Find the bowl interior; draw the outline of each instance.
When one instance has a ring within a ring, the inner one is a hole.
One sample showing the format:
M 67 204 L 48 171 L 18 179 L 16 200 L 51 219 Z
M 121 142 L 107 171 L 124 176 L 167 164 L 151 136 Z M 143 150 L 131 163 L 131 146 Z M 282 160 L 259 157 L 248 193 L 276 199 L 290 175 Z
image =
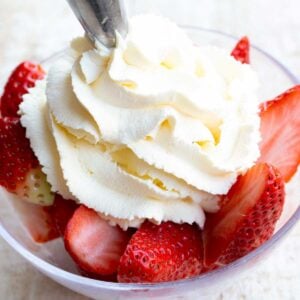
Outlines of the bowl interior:
M 232 279 L 233 275 L 251 267 L 282 239 L 299 218 L 300 213 L 299 208 L 300 194 L 296 187 L 300 178 L 299 172 L 288 185 L 286 203 L 283 215 L 278 223 L 275 235 L 266 243 L 258 249 L 228 266 L 213 272 L 187 280 L 160 284 L 121 284 L 98 281 L 80 276 L 74 264 L 65 251 L 62 241 L 58 240 L 45 244 L 40 245 L 33 242 L 20 222 L 22 215 L 22 204 L 12 195 L 0 187 L 0 233 L 10 245 L 43 273 L 60 283 L 87 296 L 99 299 L 138 299 L 148 297 L 160 299 L 172 299 L 176 296 L 187 298 L 193 297 L 200 294 L 204 296 L 216 291 L 216 287 L 221 288 L 228 278 Z M 296 83 L 297 79 L 275 59 L 256 47 L 251 48 L 251 64 L 258 74 L 261 84 L 259 91 L 259 96 L 262 101 L 271 99 Z M 237 39 L 229 35 L 215 31 L 185 26 L 187 32 L 197 44 L 202 45 L 210 44 L 223 47 L 230 52 L 234 46 Z M 54 62 L 57 55 L 44 62 L 46 69 Z

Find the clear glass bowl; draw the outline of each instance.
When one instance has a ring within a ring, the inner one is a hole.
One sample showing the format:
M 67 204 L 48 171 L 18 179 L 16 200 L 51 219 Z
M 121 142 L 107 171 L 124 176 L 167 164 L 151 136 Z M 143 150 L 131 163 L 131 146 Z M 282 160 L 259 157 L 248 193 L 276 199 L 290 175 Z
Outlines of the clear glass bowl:
M 156 284 L 123 284 L 100 281 L 87 278 L 80 276 L 74 264 L 66 253 L 61 240 L 56 240 L 46 244 L 38 245 L 32 241 L 19 221 L 18 200 L 4 190 L 0 188 L 0 234 L 12 247 L 37 269 L 60 284 L 86 296 L 96 299 L 187 299 L 201 299 L 208 298 L 225 287 L 227 283 L 232 282 L 234 276 L 241 276 L 242 271 L 247 272 L 280 243 L 300 218 L 300 210 L 299 205 L 300 195 L 296 195 L 297 187 L 297 180 L 299 183 L 299 171 L 297 175 L 288 186 L 285 209 L 276 231 L 272 238 L 257 249 L 246 256 L 216 271 L 186 280 Z M 279 62 L 262 50 L 252 46 L 251 53 L 251 63 L 257 72 L 263 84 L 260 88 L 259 95 L 262 101 L 270 99 L 297 83 L 297 79 Z M 220 46 L 230 51 L 236 43 L 237 39 L 229 35 L 216 31 L 184 26 L 185 29 L 195 42 L 200 45 L 210 44 Z M 50 66 L 57 55 L 44 62 L 46 67 Z

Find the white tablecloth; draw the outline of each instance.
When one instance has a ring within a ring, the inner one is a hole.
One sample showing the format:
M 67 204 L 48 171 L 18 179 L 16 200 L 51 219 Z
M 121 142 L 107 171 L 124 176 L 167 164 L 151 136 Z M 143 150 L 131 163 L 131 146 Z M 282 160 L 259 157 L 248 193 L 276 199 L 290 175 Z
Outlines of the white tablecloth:
M 237 36 L 248 35 L 255 44 L 266 50 L 282 61 L 300 78 L 300 4 L 299 0 L 165 0 L 127 0 L 127 4 L 131 14 L 142 12 L 151 12 L 163 14 L 174 19 L 182 24 L 192 24 L 220 30 Z M 41 60 L 66 46 L 69 39 L 81 33 L 80 27 L 63 0 L 0 0 L 0 91 L 12 68 L 21 61 L 25 59 Z M 220 294 L 216 294 L 215 299 L 300 299 L 300 224 L 298 224 L 281 246 L 265 261 L 244 278 L 236 281 Z M 0 299 L 10 300 L 15 299 L 35 300 L 87 299 L 60 286 L 33 269 L 0 238 Z M 273 84 L 268 81 L 264 84 Z

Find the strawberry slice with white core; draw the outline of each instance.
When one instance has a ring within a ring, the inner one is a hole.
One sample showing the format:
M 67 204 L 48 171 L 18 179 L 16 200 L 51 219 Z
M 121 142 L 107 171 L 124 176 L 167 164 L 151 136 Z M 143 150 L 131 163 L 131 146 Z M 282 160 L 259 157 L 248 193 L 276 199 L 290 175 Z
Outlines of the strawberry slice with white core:
M 300 162 L 300 84 L 282 94 L 274 100 L 264 103 L 261 107 L 261 127 L 262 141 L 260 145 L 261 155 L 259 159 L 260 162 L 266 162 L 275 166 L 280 172 L 287 183 L 297 170 Z
M 111 226 L 105 221 L 93 210 L 81 205 L 75 212 L 66 227 L 64 239 L 66 249 L 79 267 L 88 273 L 91 273 L 101 275 L 110 275 L 116 273 L 119 263 L 121 255 L 123 254 L 130 237 L 129 233 L 121 230 L 120 228 Z
M 247 254 L 254 249 L 258 247 L 272 236 L 276 223 L 282 212 L 284 201 L 284 182 L 279 172 L 273 167 L 267 164 L 261 163 L 250 168 L 245 175 L 239 177 L 226 196 L 222 199 L 220 210 L 214 214 L 208 214 L 203 233 L 204 241 L 204 261 L 207 268 L 212 269 L 229 263 Z

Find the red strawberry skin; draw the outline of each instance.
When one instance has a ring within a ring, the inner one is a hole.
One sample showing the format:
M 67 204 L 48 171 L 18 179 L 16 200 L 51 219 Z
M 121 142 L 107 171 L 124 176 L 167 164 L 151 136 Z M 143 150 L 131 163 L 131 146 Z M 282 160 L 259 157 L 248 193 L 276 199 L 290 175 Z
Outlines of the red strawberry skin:
M 212 269 L 229 263 L 247 254 L 254 249 L 258 247 L 272 236 L 276 223 L 282 212 L 285 194 L 284 189 L 284 182 L 279 172 L 273 167 L 267 164 L 261 163 L 250 168 L 245 175 L 239 177 L 228 193 L 221 202 L 221 208 L 216 214 L 208 214 L 203 233 L 204 247 L 204 261 L 207 268 Z
M 73 215 L 75 211 L 78 207 L 79 205 L 75 202 L 71 200 L 67 200 L 58 194 L 55 194 L 55 198 L 53 206 L 51 208 L 51 213 L 52 215 L 57 228 L 57 231 L 61 234 L 59 235 L 64 236 L 65 229 L 69 220 L 70 220 Z
M 287 183 L 297 170 L 300 162 L 300 84 L 282 94 L 275 99 L 264 103 L 261 107 L 261 127 L 262 141 L 260 145 L 261 155 L 259 159 L 260 162 L 266 162 L 275 166 L 280 172 Z
M 38 161 L 33 152 L 30 146 L 29 140 L 25 137 L 25 129 L 21 125 L 19 120 L 15 118 L 0 118 L 0 185 L 4 186 L 8 190 L 12 192 L 16 190 L 18 184 L 24 181 L 27 172 L 33 168 L 39 166 Z
M 231 55 L 238 61 L 239 61 L 244 64 L 249 64 L 250 62 L 250 43 L 248 37 L 245 36 L 240 39 L 233 50 L 232 49 Z
M 28 61 L 25 61 L 16 67 L 16 68 L 12 73 L 8 81 L 5 86 L 3 95 L 2 95 L 0 103 L 0 108 L 2 117 L 19 117 L 17 113 L 19 109 L 19 105 L 22 101 L 23 95 L 27 93 L 29 88 L 34 87 L 36 81 L 44 78 L 45 73 L 41 66 Z
M 65 232 L 64 239 L 66 249 L 70 255 L 81 269 L 87 273 L 100 276 L 112 275 L 116 273 L 118 268 L 121 255 L 124 253 L 126 246 L 130 238 L 130 233 L 123 231 L 118 227 L 111 226 L 105 221 L 93 210 L 81 205 L 74 213 L 67 225 Z
M 118 282 L 137 282 L 137 283 L 170 281 L 191 277 L 201 273 L 203 265 L 203 253 L 201 231 L 196 225 L 182 224 L 176 224 L 172 222 L 165 222 L 159 225 L 155 225 L 146 220 L 130 240 L 125 252 L 121 258 L 118 274 Z
M 21 125 L 19 119 L 15 118 L 6 117 L 4 118 L 0 118 L 0 185 L 4 187 L 10 192 L 18 194 L 18 189 L 23 183 L 28 172 L 39 167 L 39 163 L 32 150 L 29 141 L 25 135 L 25 130 Z M 15 208 L 18 212 L 21 220 L 30 235 L 35 242 L 42 243 L 49 241 L 59 236 L 52 218 L 51 208 L 30 203 L 18 199 L 15 204 Z

